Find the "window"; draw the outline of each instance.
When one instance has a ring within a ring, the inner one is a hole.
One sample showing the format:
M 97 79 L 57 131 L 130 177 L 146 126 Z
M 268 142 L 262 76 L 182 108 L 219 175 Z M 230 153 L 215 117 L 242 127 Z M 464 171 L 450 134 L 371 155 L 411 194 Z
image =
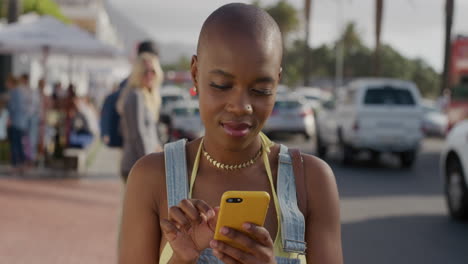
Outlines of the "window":
M 184 97 L 180 95 L 170 95 L 166 96 L 162 96 L 162 105 L 165 106 L 169 104 L 177 101 L 185 99 L 184 98 Z
M 468 85 L 466 84 L 460 84 L 458 85 L 453 87 L 452 90 L 452 99 L 455 100 L 464 100 L 468 99 Z
M 411 106 L 415 105 L 415 101 L 411 92 L 407 89 L 400 88 L 389 86 L 385 86 L 381 87 L 372 87 L 367 90 L 364 99 L 364 105 L 394 105 L 407 106 Z
M 176 116 L 181 116 L 198 115 L 199 113 L 199 109 L 197 108 L 175 108 L 174 107 L 173 112 Z
M 299 102 L 295 101 L 277 101 L 275 104 L 274 108 L 285 109 L 292 109 L 300 107 L 302 105 Z

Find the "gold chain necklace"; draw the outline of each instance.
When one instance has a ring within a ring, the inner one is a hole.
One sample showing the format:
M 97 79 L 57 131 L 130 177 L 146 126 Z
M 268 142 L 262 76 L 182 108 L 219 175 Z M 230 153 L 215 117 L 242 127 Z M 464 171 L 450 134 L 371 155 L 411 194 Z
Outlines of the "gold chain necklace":
M 208 161 L 214 166 L 220 169 L 227 170 L 231 170 L 229 171 L 245 168 L 250 166 L 254 164 L 257 159 L 261 156 L 262 152 L 262 148 L 260 148 L 260 149 L 253 158 L 243 163 L 234 165 L 222 164 L 224 163 L 219 162 L 214 159 L 205 151 L 204 146 L 202 149 L 203 154 Z

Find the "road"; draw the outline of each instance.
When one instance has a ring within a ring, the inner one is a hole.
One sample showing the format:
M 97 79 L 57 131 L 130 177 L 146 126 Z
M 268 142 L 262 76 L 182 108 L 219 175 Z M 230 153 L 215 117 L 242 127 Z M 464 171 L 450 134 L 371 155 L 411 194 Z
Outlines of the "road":
M 400 169 L 397 160 L 389 156 L 383 156 L 380 164 L 373 164 L 363 160 L 357 162 L 350 167 L 343 167 L 336 162 L 336 155 L 332 152 L 326 160 L 331 165 L 336 177 L 341 198 L 342 232 L 344 257 L 347 264 L 395 263 L 428 264 L 437 263 L 464 264 L 468 263 L 468 223 L 457 223 L 448 218 L 442 192 L 441 182 L 438 174 L 439 154 L 443 141 L 431 139 L 425 141 L 417 162 L 411 170 Z M 92 175 L 82 178 L 58 179 L 54 178 L 38 179 L 34 177 L 18 178 L 0 176 L 0 263 L 114 263 L 122 187 L 115 169 L 106 174 L 100 173 L 104 167 L 109 167 L 119 158 L 104 151 L 90 171 Z M 291 147 L 297 147 L 306 152 L 313 153 L 314 147 L 311 141 L 306 141 L 301 137 L 277 139 Z M 102 165 L 105 161 L 110 163 Z
M 443 140 L 433 139 L 427 139 L 424 143 L 419 157 L 414 167 L 409 170 L 399 168 L 398 160 L 391 156 L 384 156 L 378 164 L 373 164 L 363 158 L 349 167 L 343 167 L 338 163 L 336 154 L 332 152 L 326 159 L 331 166 L 335 174 L 340 194 L 341 206 L 343 251 L 346 264 L 369 264 L 374 263 L 385 264 L 406 263 L 437 264 L 441 263 L 460 264 L 468 264 L 468 223 L 458 223 L 448 219 L 442 188 L 442 182 L 439 175 L 439 154 L 443 144 Z M 288 145 L 299 148 L 306 152 L 314 152 L 314 147 L 312 143 L 303 141 L 300 136 L 287 141 Z

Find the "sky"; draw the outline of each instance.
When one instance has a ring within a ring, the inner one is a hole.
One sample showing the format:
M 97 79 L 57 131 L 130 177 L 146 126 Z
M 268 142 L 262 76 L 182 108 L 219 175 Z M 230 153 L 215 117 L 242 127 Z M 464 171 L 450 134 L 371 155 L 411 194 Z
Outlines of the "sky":
M 412 58 L 418 57 L 423 59 L 438 71 L 442 70 L 444 47 L 444 16 L 445 0 L 385 0 L 382 36 L 382 41 L 391 45 L 405 56 Z M 163 43 L 183 43 L 195 47 L 200 29 L 203 22 L 212 11 L 221 6 L 232 1 L 218 0 L 175 0 L 171 1 L 157 0 L 110 0 L 111 4 L 136 24 L 141 27 L 157 41 Z M 373 48 L 374 38 L 374 0 L 312 0 L 311 33 L 309 40 L 310 45 L 314 47 L 334 41 L 338 36 L 345 23 L 352 21 L 356 23 L 358 31 L 367 45 Z M 462 10 L 468 11 L 468 0 L 455 0 L 456 6 L 453 28 L 453 34 L 463 34 L 468 35 L 468 16 L 462 16 Z M 303 0 L 288 0 L 297 10 L 302 10 Z M 267 6 L 276 3 L 278 0 L 261 0 L 261 6 Z M 237 1 L 248 3 L 252 1 Z

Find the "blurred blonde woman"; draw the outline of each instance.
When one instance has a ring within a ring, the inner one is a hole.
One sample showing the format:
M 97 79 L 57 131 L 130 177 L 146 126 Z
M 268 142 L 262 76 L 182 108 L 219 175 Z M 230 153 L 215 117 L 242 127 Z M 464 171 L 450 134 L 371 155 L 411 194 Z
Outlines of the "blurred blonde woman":
M 148 53 L 142 53 L 138 57 L 133 67 L 127 86 L 122 92 L 117 103 L 117 110 L 121 117 L 121 126 L 124 144 L 123 145 L 123 155 L 121 163 L 121 177 L 125 183 L 132 167 L 138 159 L 150 153 L 162 150 L 158 137 L 157 130 L 157 124 L 159 117 L 159 113 L 161 102 L 160 89 L 163 79 L 163 73 L 158 59 L 155 55 Z

